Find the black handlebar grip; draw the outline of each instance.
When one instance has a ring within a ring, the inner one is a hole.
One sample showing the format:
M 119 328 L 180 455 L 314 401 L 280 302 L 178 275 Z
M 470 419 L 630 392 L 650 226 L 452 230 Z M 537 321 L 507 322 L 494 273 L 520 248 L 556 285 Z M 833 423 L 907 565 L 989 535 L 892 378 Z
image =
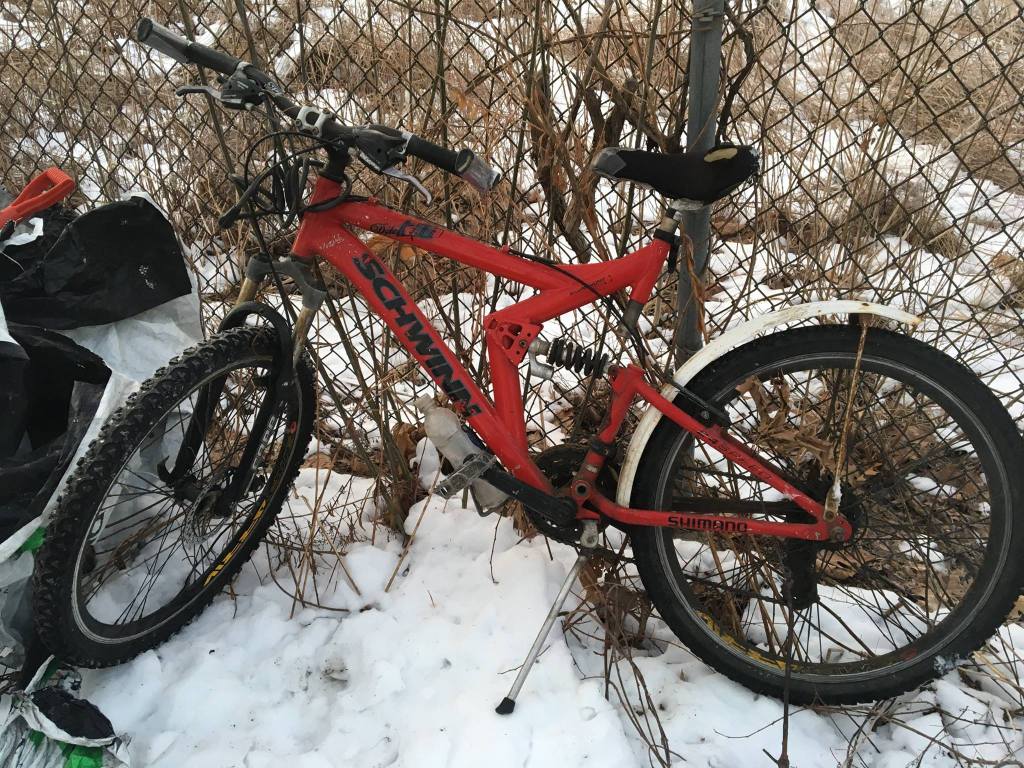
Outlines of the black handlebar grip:
M 225 75 L 232 75 L 237 69 L 241 61 L 231 55 L 188 40 L 148 18 L 141 18 L 136 29 L 136 37 L 138 41 L 182 63 L 192 63 L 212 70 Z
M 457 175 L 472 161 L 473 154 L 470 150 L 464 149 L 457 152 L 435 144 L 416 135 L 411 135 L 406 148 L 406 154 L 415 156 L 450 173 Z
M 138 23 L 136 29 L 136 38 L 139 42 L 172 58 L 180 63 L 189 63 L 187 50 L 188 46 L 188 41 L 148 18 L 141 18 Z
M 488 166 L 485 162 L 476 157 L 471 150 L 464 148 L 457 152 L 440 146 L 414 135 L 410 135 L 406 149 L 406 154 L 418 157 L 444 170 L 461 177 L 475 188 L 484 192 L 490 191 L 501 178 L 501 174 Z

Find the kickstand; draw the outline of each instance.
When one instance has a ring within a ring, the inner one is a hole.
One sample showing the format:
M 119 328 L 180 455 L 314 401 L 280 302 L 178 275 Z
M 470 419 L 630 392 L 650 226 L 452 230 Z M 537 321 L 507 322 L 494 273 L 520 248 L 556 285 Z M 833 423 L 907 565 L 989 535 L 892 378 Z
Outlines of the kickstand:
M 503 715 L 512 713 L 515 707 L 516 700 L 534 663 L 539 655 L 547 636 L 578 577 L 579 573 L 586 558 L 581 554 L 574 563 L 561 587 L 527 656 L 516 677 L 508 694 L 496 708 L 496 713 Z

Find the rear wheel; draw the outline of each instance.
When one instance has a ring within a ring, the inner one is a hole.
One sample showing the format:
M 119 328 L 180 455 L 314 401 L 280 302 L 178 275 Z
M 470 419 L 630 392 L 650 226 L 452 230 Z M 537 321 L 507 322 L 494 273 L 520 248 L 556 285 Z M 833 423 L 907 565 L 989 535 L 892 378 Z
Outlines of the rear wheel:
M 76 468 L 49 523 L 37 563 L 34 587 L 37 635 L 61 659 L 82 666 L 104 666 L 122 662 L 162 642 L 198 614 L 231 579 L 249 557 L 277 515 L 299 467 L 312 432 L 313 376 L 306 360 L 299 366 L 294 385 L 277 394 L 274 381 L 281 357 L 274 335 L 268 328 L 243 327 L 220 334 L 184 353 L 158 372 L 111 417 Z M 260 413 L 267 422 L 248 473 L 241 459 Z M 186 436 L 192 423 L 202 425 L 190 443 Z M 208 419 L 195 416 L 206 398 Z M 241 475 L 238 493 L 231 493 L 232 481 Z M 178 451 L 183 444 L 195 449 Z
M 860 358 L 861 329 L 830 326 L 784 331 L 750 343 L 719 359 L 690 385 L 695 392 L 728 412 L 736 435 L 821 500 L 835 477 L 837 449 L 846 424 L 845 460 L 839 469 L 842 494 L 839 510 L 854 523 L 855 535 L 845 544 L 821 544 L 733 534 L 646 528 L 632 531 L 634 553 L 643 583 L 666 622 L 685 644 L 716 669 L 756 691 L 781 697 L 789 658 L 791 699 L 800 702 L 853 703 L 895 695 L 934 677 L 982 645 L 1006 617 L 1024 585 L 1024 483 L 1024 442 L 1007 412 L 992 393 L 965 367 L 918 341 L 874 328 L 867 333 Z M 663 418 L 650 439 L 634 481 L 633 507 L 682 510 L 700 508 L 699 499 L 716 498 L 723 511 L 769 520 L 804 521 L 804 513 L 772 489 Z

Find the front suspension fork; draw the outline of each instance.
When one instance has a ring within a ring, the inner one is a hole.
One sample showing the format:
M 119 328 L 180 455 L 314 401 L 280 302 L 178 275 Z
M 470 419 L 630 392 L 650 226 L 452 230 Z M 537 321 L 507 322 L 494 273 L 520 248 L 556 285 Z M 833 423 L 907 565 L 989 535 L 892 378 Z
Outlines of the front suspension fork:
M 275 330 L 281 360 L 287 360 L 289 364 L 276 366 L 274 377 L 254 419 L 246 445 L 233 476 L 218 505 L 220 512 L 226 512 L 226 506 L 244 493 L 252 478 L 252 468 L 262 443 L 263 437 L 275 407 L 295 384 L 295 375 L 304 351 L 309 329 L 318 310 L 326 297 L 323 287 L 313 276 L 309 264 L 294 258 L 283 259 L 275 263 L 255 256 L 249 263 L 234 306 L 218 327 L 218 333 L 241 326 L 251 317 L 259 316 Z M 171 469 L 167 469 L 165 459 L 158 468 L 158 475 L 169 485 L 177 485 L 185 478 L 198 456 L 200 446 L 209 429 L 226 377 L 218 377 L 200 391 L 195 408 Z M 290 276 L 299 288 L 302 298 L 302 305 L 291 328 L 283 316 L 269 305 L 254 300 L 265 278 L 273 272 Z

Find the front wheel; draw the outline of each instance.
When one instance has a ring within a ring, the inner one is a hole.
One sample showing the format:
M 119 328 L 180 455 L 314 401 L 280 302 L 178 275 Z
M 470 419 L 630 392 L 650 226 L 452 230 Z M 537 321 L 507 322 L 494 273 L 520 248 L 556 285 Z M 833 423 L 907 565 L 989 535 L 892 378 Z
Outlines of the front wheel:
M 840 511 L 854 524 L 854 537 L 844 544 L 805 544 L 791 540 L 724 533 L 648 528 L 632 530 L 633 550 L 640 576 L 660 614 L 683 643 L 714 668 L 755 691 L 782 697 L 788 665 L 793 702 L 855 703 L 896 695 L 939 675 L 983 644 L 1009 613 L 1024 584 L 1024 441 L 1001 403 L 967 368 L 921 342 L 882 330 L 837 326 L 820 326 L 780 332 L 742 346 L 709 366 L 691 384 L 692 391 L 729 413 L 732 433 L 820 500 L 840 473 Z M 700 498 L 732 501 L 737 513 L 763 520 L 806 521 L 794 504 L 664 418 L 647 444 L 633 487 L 632 507 L 692 511 Z
M 120 663 L 162 642 L 195 617 L 235 576 L 274 521 L 303 458 L 313 428 L 313 375 L 307 359 L 299 364 L 292 386 L 276 388 L 277 374 L 283 361 L 273 330 L 246 326 L 221 333 L 182 354 L 157 373 L 111 417 L 77 466 L 47 526 L 34 577 L 35 627 L 42 642 L 62 659 L 80 666 L 98 667 Z M 253 431 L 262 433 L 249 462 L 244 458 Z

